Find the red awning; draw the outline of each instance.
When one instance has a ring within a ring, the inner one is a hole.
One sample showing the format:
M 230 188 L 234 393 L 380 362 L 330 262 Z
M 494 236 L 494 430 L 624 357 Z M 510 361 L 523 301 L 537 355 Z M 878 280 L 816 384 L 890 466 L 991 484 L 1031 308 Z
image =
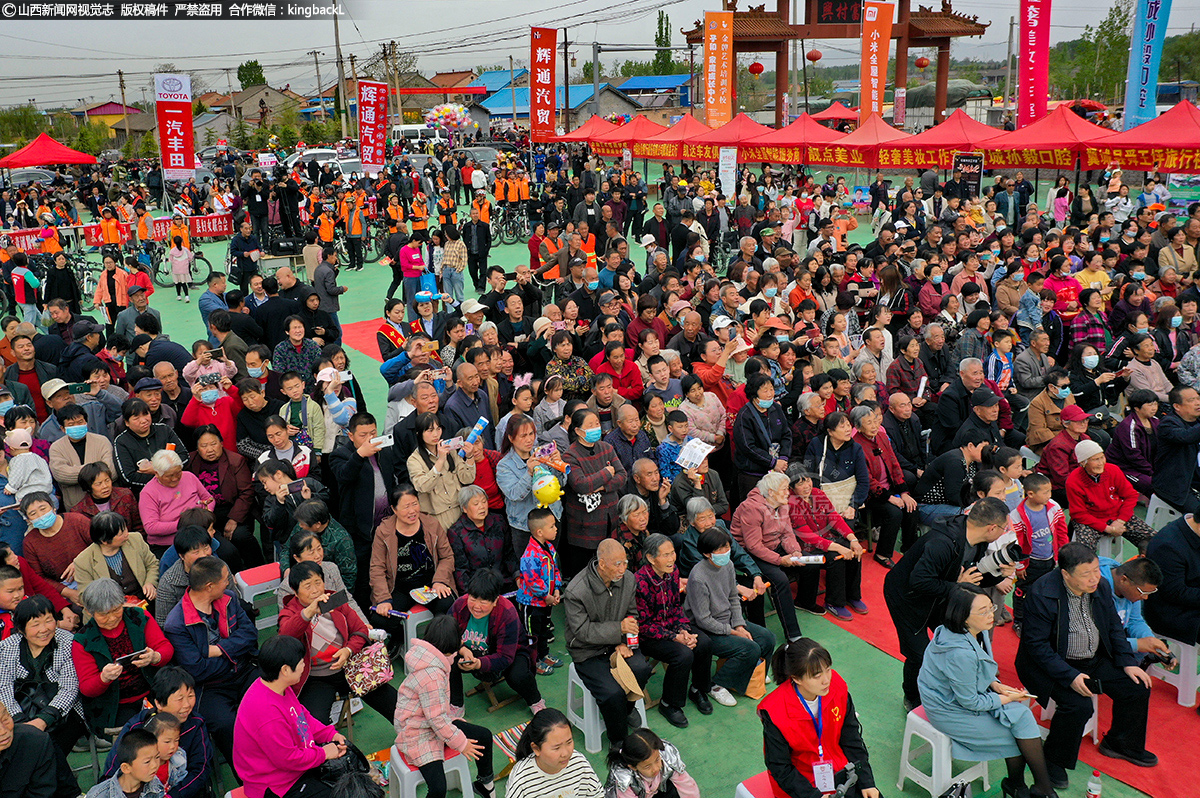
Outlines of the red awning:
M 882 145 L 878 152 L 878 164 L 881 168 L 898 167 L 928 167 L 946 169 L 951 167 L 955 152 L 976 151 L 984 142 L 1001 135 L 1005 132 L 986 125 L 974 119 L 961 109 L 957 109 L 944 120 L 941 124 L 905 139 L 901 142 Z
M 599 133 L 590 140 L 593 151 L 603 155 L 620 155 L 625 147 L 632 148 L 635 144 L 644 140 L 651 136 L 664 132 L 667 128 L 640 115 L 625 124 L 616 126 L 611 130 Z
M 1114 163 L 1124 169 L 1159 172 L 1200 174 L 1200 108 L 1190 102 L 1180 102 L 1156 118 L 1124 132 L 1114 134 L 1094 144 L 1085 145 L 1081 156 L 1083 169 L 1103 169 Z
M 97 164 L 97 157 L 67 147 L 45 133 L 41 134 L 27 145 L 0 159 L 0 168 L 13 168 L 34 167 L 61 164 Z
M 846 106 L 840 101 L 836 101 L 828 108 L 820 112 L 813 115 L 812 118 L 819 121 L 842 120 L 858 121 L 859 117 L 859 112 L 851 109 Z
M 1028 126 L 993 138 L 979 147 L 985 154 L 985 166 L 989 168 L 1044 168 L 1063 171 L 1074 169 L 1077 155 L 1081 155 L 1088 144 L 1098 144 L 1117 135 L 1113 132 L 1085 120 L 1063 105 Z
M 675 124 L 661 132 L 636 143 L 633 148 L 634 156 L 657 160 L 680 160 L 683 141 L 709 132 L 713 130 L 690 114 L 684 116 Z
M 718 160 L 718 150 L 723 147 L 739 147 L 738 161 L 743 161 L 740 145 L 750 140 L 772 132 L 774 130 L 756 122 L 744 113 L 739 113 L 729 122 L 716 129 L 691 138 L 683 142 L 682 155 L 683 160 L 695 160 L 714 161 Z
M 843 139 L 845 134 L 831 129 L 814 120 L 812 116 L 804 113 L 786 127 L 772 131 L 742 144 L 740 156 L 743 161 L 789 164 L 798 164 L 814 162 L 814 154 L 809 152 L 808 148 L 813 145 L 827 144 Z
M 883 145 L 891 142 L 908 141 L 913 137 L 889 125 L 876 114 L 872 114 L 856 129 L 837 142 L 836 147 L 848 152 L 847 162 L 838 162 L 830 165 L 842 166 L 876 168 L 879 162 L 878 153 Z
M 618 127 L 597 115 L 594 115 L 583 124 L 574 130 L 559 137 L 555 137 L 554 141 L 565 142 L 574 142 L 589 141 L 595 136 L 615 129 Z

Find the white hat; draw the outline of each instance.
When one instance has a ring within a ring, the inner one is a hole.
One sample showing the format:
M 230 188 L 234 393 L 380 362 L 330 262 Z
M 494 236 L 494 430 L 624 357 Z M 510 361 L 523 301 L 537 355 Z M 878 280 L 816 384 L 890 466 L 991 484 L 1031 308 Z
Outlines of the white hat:
M 655 245 L 657 240 L 652 234 L 645 234 L 642 238 L 640 243 L 644 248 L 648 248 Z
M 481 303 L 474 299 L 467 299 L 461 306 L 462 312 L 465 314 L 472 314 L 486 311 L 487 307 Z
M 1102 447 L 1097 443 L 1089 439 L 1083 439 L 1076 444 L 1075 449 L 1075 456 L 1078 463 L 1082 464 L 1092 457 L 1103 453 Z

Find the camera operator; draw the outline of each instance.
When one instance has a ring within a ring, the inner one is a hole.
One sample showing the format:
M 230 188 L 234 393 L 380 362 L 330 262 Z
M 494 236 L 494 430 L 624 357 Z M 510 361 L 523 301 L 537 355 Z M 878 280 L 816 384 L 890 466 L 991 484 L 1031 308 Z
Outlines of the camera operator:
M 941 624 L 945 614 L 945 604 L 953 586 L 961 581 L 986 588 L 997 585 L 1015 574 L 1015 565 L 991 565 L 989 573 L 983 572 L 996 557 L 985 557 L 990 543 L 998 539 L 1007 529 L 1007 505 L 1000 499 L 984 498 L 975 503 L 968 515 L 953 516 L 945 521 L 945 528 L 936 526 L 919 538 L 885 577 L 884 597 L 898 634 L 900 648 L 905 658 L 903 684 L 906 711 L 921 703 L 917 681 L 925 651 L 929 645 L 929 632 Z
M 251 178 L 242 188 L 242 198 L 252 224 L 253 232 L 260 242 L 266 242 L 268 235 L 268 190 L 261 170 L 256 168 L 251 171 Z
M 1151 655 L 1142 658 L 1143 666 L 1157 661 L 1170 666 L 1174 659 L 1165 641 L 1158 638 L 1143 617 L 1141 603 L 1157 590 L 1162 580 L 1162 571 L 1156 563 L 1146 557 L 1137 557 L 1122 563 L 1106 557 L 1100 557 L 1101 574 L 1112 590 L 1115 605 L 1130 647 L 1135 654 Z
M 1150 678 L 1139 666 L 1125 635 L 1109 583 L 1102 578 L 1100 561 L 1095 552 L 1080 542 L 1063 545 L 1058 554 L 1059 568 L 1038 579 L 1027 592 L 1024 604 L 1024 624 L 1015 663 L 1019 679 L 1044 707 L 1053 698 L 1057 707 L 1044 748 L 1052 783 L 1057 790 L 1068 787 L 1067 769 L 1075 768 L 1083 730 L 1093 711 L 1092 697 L 1101 691 L 1113 699 L 1112 723 L 1098 750 L 1102 754 L 1148 768 L 1159 763 L 1156 756 L 1145 749 Z

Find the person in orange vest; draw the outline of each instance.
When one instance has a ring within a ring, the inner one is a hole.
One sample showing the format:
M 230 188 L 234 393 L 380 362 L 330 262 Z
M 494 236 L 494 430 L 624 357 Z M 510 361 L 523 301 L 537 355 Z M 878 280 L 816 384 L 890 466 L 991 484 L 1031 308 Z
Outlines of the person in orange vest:
M 183 248 L 190 250 L 190 232 L 188 224 L 183 214 L 177 212 L 173 214 L 171 222 L 167 232 L 164 238 L 165 242 L 172 242 L 176 236 L 182 237 L 183 243 Z
M 347 271 L 362 271 L 364 264 L 363 239 L 366 229 L 365 191 L 360 190 L 349 194 L 343 202 L 343 209 L 342 218 L 345 225 L 348 261 Z
M 457 226 L 457 215 L 456 204 L 453 199 L 449 187 L 443 187 L 437 205 L 438 219 L 440 226 L 444 229 Z
M 403 207 L 400 203 L 398 195 L 393 194 L 388 197 L 388 204 L 384 210 L 384 214 L 390 234 L 398 232 L 398 225 L 405 220 L 405 215 Z
M 490 224 L 490 216 L 492 207 L 491 202 L 487 197 L 486 191 L 482 189 L 477 189 L 475 198 L 472 202 L 471 207 L 479 212 L 480 221 L 486 224 Z
M 145 245 L 153 240 L 153 218 L 148 212 L 144 205 L 137 205 L 136 212 L 137 221 L 134 227 L 138 242 Z
M 554 264 L 547 270 L 538 269 L 540 276 L 547 280 L 557 280 L 562 272 L 557 261 L 557 255 L 562 246 L 560 238 L 560 221 L 551 221 L 547 226 L 546 234 L 539 247 L 539 254 L 543 267 L 552 263 Z
M 597 241 L 596 236 L 589 231 L 587 222 L 580 221 L 577 232 L 580 237 L 581 243 L 581 249 L 586 253 L 588 267 L 593 268 L 597 268 L 597 260 L 596 247 Z
M 414 234 L 418 231 L 427 231 L 429 222 L 429 211 L 427 203 L 427 198 L 423 192 L 418 192 L 413 200 L 411 211 L 411 227 Z
M 320 211 L 316 223 L 318 237 L 324 246 L 332 246 L 335 234 L 336 226 L 336 221 L 333 214 L 332 208 L 326 204 L 321 204 Z
M 114 217 L 113 211 L 111 207 L 107 206 L 103 208 L 102 217 L 99 222 L 99 226 L 101 243 L 105 245 L 120 245 L 122 238 L 119 223 Z
M 41 242 L 41 253 L 54 254 L 63 250 L 57 229 L 53 223 L 53 213 L 47 212 L 41 215 L 42 226 L 39 235 Z

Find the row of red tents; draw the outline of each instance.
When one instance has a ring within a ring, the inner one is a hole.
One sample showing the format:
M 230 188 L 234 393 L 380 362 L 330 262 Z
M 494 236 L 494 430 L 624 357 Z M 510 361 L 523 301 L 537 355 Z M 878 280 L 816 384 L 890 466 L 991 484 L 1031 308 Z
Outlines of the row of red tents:
M 940 124 L 916 135 L 905 134 L 873 115 L 847 135 L 820 124 L 821 115 L 803 114 L 784 128 L 773 130 L 740 113 L 724 126 L 712 130 L 689 114 L 668 128 L 639 115 L 624 125 L 616 125 L 596 116 L 557 141 L 586 142 L 600 155 L 618 156 L 628 148 L 634 157 L 656 160 L 717 161 L 720 148 L 737 147 L 739 162 L 820 165 L 866 169 L 949 168 L 957 152 L 983 152 L 988 168 L 1042 168 L 1060 171 L 1106 168 L 1113 164 L 1125 169 L 1200 174 L 1200 110 L 1194 104 L 1181 102 L 1159 117 L 1121 134 L 1093 124 L 1062 105 L 1036 122 L 1013 132 L 1001 132 L 974 119 L 959 108 Z M 839 105 L 827 119 L 848 118 L 837 114 L 857 114 Z

